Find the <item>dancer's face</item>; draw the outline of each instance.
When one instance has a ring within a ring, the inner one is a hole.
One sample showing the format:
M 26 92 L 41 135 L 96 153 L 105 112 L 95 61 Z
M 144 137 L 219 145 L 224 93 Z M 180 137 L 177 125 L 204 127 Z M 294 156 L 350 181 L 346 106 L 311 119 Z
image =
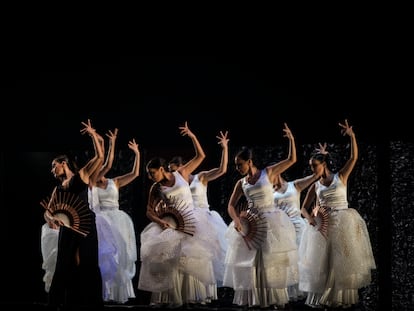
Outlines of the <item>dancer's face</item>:
M 149 178 L 154 182 L 159 182 L 164 179 L 164 168 L 162 167 L 158 168 L 151 168 L 147 169 L 147 173 Z
M 235 158 L 235 163 L 236 169 L 241 175 L 245 175 L 248 173 L 250 165 L 249 167 L 251 160 L 244 160 L 238 157 Z
M 312 172 L 317 173 L 323 171 L 325 168 L 325 163 L 315 159 L 311 159 L 309 162 Z
M 64 175 L 65 173 L 64 168 L 65 162 L 59 162 L 54 160 L 53 162 L 52 160 L 52 165 L 51 172 L 55 178 L 58 178 Z

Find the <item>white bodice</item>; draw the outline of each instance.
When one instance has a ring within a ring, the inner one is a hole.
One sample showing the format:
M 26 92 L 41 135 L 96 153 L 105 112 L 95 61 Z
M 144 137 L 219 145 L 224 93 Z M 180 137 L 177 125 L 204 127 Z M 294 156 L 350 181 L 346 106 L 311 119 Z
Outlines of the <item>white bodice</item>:
M 247 176 L 242 179 L 242 188 L 247 200 L 253 205 L 253 207 L 257 208 L 262 211 L 267 211 L 272 210 L 275 208 L 273 196 L 274 191 L 273 186 L 268 177 L 266 170 L 262 170 L 258 179 L 255 184 L 250 184 L 247 180 Z
M 195 206 L 201 208 L 209 208 L 208 198 L 207 193 L 207 186 L 202 183 L 199 179 L 197 173 L 190 184 L 190 188 Z
M 347 187 L 343 184 L 338 175 L 338 173 L 335 173 L 332 181 L 329 186 L 325 186 L 318 181 L 315 183 L 316 187 L 315 189 L 317 194 L 318 200 L 320 206 L 328 207 L 334 209 L 341 209 L 348 208 L 347 193 Z

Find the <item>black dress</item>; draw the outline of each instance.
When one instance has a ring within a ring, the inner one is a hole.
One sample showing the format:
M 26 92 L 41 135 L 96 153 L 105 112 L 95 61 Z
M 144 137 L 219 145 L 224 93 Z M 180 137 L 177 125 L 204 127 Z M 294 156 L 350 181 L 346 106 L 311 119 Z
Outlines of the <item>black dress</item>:
M 90 214 L 90 226 L 88 229 L 89 233 L 85 236 L 69 228 L 62 226 L 60 228 L 58 242 L 58 249 L 56 267 L 51 284 L 49 292 L 49 306 L 67 309 L 76 309 L 83 307 L 96 309 L 103 308 L 102 287 L 102 280 L 98 260 L 98 243 L 95 219 L 95 214 L 88 207 L 85 212 Z M 77 173 L 71 180 L 67 188 L 57 186 L 57 195 L 62 195 L 63 191 L 77 196 L 88 205 L 87 196 L 87 185 L 83 182 Z M 79 263 L 76 258 L 78 251 Z

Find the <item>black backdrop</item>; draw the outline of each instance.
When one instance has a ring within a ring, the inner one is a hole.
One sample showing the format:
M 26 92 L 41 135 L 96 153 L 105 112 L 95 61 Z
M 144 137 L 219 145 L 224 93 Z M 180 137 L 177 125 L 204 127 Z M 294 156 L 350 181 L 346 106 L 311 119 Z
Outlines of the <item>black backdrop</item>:
M 306 169 L 309 152 L 317 143 L 326 141 L 341 146 L 348 141 L 340 135 L 337 123 L 347 118 L 354 127 L 362 148 L 357 170 L 353 174 L 351 198 L 369 224 L 379 268 L 374 274 L 373 286 L 367 289 L 364 302 L 367 306 L 406 307 L 413 303 L 412 288 L 412 235 L 408 229 L 412 219 L 412 189 L 413 155 L 411 123 L 406 104 L 410 99 L 402 90 L 383 83 L 383 75 L 373 62 L 361 60 L 357 54 L 337 62 L 326 59 L 325 66 L 304 66 L 294 61 L 296 54 L 289 58 L 275 57 L 270 50 L 215 50 L 187 49 L 182 52 L 144 48 L 139 55 L 132 49 L 119 51 L 101 49 L 83 50 L 61 45 L 51 51 L 21 50 L 10 58 L 2 74 L 6 82 L 2 87 L 2 103 L 5 108 L 1 115 L 2 145 L 1 153 L 2 263 L 8 285 L 1 295 L 1 301 L 40 301 L 44 298 L 39 247 L 39 232 L 42 221 L 42 209 L 38 202 L 49 194 L 53 181 L 49 173 L 51 157 L 61 152 L 82 155 L 90 148 L 90 140 L 79 133 L 80 122 L 89 119 L 101 133 L 119 127 L 118 151 L 123 150 L 130 138 L 135 137 L 142 151 L 142 167 L 152 155 L 162 155 L 167 158 L 177 154 L 190 155 L 189 139 L 180 137 L 178 127 L 187 121 L 206 149 L 207 157 L 201 168 L 208 168 L 219 163 L 219 152 L 215 137 L 219 130 L 228 130 L 232 151 L 243 145 L 252 145 L 265 152 L 286 145 L 286 139 L 282 137 L 283 122 L 287 122 L 295 135 L 301 153 L 300 162 L 291 174 L 299 177 Z M 148 182 L 142 169 L 141 176 L 127 190 L 135 195 L 123 194 L 123 205 L 133 216 L 138 232 L 146 223 L 142 210 Z M 220 208 L 225 204 L 228 189 L 237 177 L 230 171 L 225 177 L 211 185 L 213 207 Z M 137 297 L 145 302 L 145 295 Z M 128 158 L 128 149 L 123 152 Z

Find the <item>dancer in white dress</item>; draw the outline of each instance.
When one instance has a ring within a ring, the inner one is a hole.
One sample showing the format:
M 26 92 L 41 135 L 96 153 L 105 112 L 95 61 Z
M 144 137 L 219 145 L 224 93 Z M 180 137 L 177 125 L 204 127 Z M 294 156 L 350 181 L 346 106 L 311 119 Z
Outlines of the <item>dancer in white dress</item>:
M 275 164 L 259 169 L 254 162 L 252 150 L 244 147 L 235 157 L 236 168 L 244 177 L 236 183 L 228 205 L 228 212 L 233 221 L 229 225 L 226 235 L 228 239 L 228 246 L 225 263 L 224 285 L 234 289 L 233 303 L 242 306 L 267 308 L 271 306 L 284 307 L 289 301 L 287 287 L 298 282 L 298 256 L 295 238 L 295 228 L 285 212 L 275 207 L 273 196 L 273 185 L 277 176 L 293 165 L 297 161 L 294 137 L 285 123 L 283 131 L 289 140 L 289 153 L 287 158 Z M 245 230 L 247 226 L 243 218 L 248 212 L 254 215 L 252 223 L 260 221 L 256 234 L 252 237 L 249 230 Z M 237 208 L 239 201 L 244 195 L 249 205 L 249 209 L 240 213 Z
M 44 270 L 44 274 L 43 278 L 45 291 L 48 293 L 49 291 L 55 269 L 56 263 L 58 246 L 59 226 L 54 223 L 45 217 L 46 222 L 42 225 L 41 230 L 41 243 L 42 265 L 42 269 Z
M 301 215 L 301 192 L 317 180 L 323 171 L 319 170 L 318 171 L 308 176 L 290 181 L 285 180 L 281 175 L 278 176 L 276 184 L 274 186 L 274 200 L 276 207 L 286 212 L 295 228 L 296 234 L 296 243 L 299 250 L 300 243 L 304 229 L 306 228 L 307 222 Z M 288 289 L 290 300 L 299 300 L 305 298 L 304 293 L 298 289 L 298 283 L 288 287 Z
M 120 209 L 119 200 L 119 190 L 133 181 L 139 176 L 140 160 L 140 153 L 137 144 L 134 139 L 128 142 L 128 146 L 135 154 L 132 170 L 128 173 L 118 176 L 106 179 L 105 175 L 111 169 L 114 157 L 115 143 L 118 131 L 116 128 L 114 132 L 109 131 L 107 135 L 109 138 L 109 148 L 106 160 L 100 171 L 91 177 L 89 186 L 89 202 L 97 217 L 97 224 L 99 247 L 99 262 L 101 270 L 103 283 L 103 298 L 105 302 L 126 303 L 130 299 L 135 298 L 135 293 L 132 281 L 136 273 L 137 249 L 136 238 L 134 224 L 130 216 L 124 211 Z M 102 138 L 100 143 L 104 144 Z
M 309 188 L 301 209 L 302 214 L 308 220 L 309 224 L 304 232 L 300 248 L 300 278 L 299 289 L 307 292 L 306 304 L 313 307 L 350 307 L 359 302 L 358 289 L 371 284 L 371 270 L 376 268 L 369 236 L 365 221 L 355 209 L 349 207 L 347 196 L 347 181 L 356 163 L 358 156 L 358 148 L 354 132 L 346 119 L 344 124 L 339 123 L 342 134 L 350 136 L 350 157 L 342 168 L 336 173 L 332 172 L 331 163 L 329 153 L 316 153 L 310 160 L 310 165 L 313 172 L 320 167 L 324 169 L 320 179 Z M 308 212 L 312 208 L 312 212 Z
M 198 140 L 188 127 L 186 122 L 180 129 L 183 136 L 187 135 L 192 140 L 196 154 L 193 158 L 174 172 L 169 171 L 167 162 L 161 158 L 153 158 L 147 163 L 146 168 L 149 178 L 154 182 L 150 190 L 147 208 L 147 216 L 152 222 L 145 227 L 141 234 L 141 247 L 140 252 L 141 266 L 138 284 L 139 289 L 151 292 L 151 305 L 167 305 L 171 307 L 178 307 L 190 303 L 208 303 L 214 294 L 210 292 L 212 286 L 216 284 L 213 267 L 213 255 L 210 250 L 215 241 L 210 239 L 209 231 L 214 229 L 208 222 L 206 214 L 199 209 L 195 209 L 188 181 L 189 175 L 204 161 L 205 155 Z M 184 226 L 190 229 L 177 230 L 176 224 L 157 212 L 162 204 L 168 204 L 172 213 L 183 211 Z
M 208 183 L 222 176 L 227 172 L 228 160 L 228 143 L 229 139 L 227 138 L 228 132 L 224 133 L 221 131 L 219 136 L 216 136 L 222 148 L 221 159 L 220 166 L 209 170 L 200 171 L 199 173 L 189 175 L 190 187 L 195 207 L 205 212 L 209 222 L 215 229 L 209 233 L 216 242 L 211 251 L 214 255 L 214 259 L 213 264 L 215 276 L 217 283 L 217 287 L 222 287 L 224 272 L 224 263 L 227 246 L 227 240 L 224 236 L 228 226 L 220 214 L 215 210 L 211 210 L 208 198 Z M 174 171 L 183 164 L 182 158 L 178 156 L 172 159 L 169 163 L 169 170 Z M 217 293 L 214 293 L 214 297 L 211 299 L 217 299 Z

